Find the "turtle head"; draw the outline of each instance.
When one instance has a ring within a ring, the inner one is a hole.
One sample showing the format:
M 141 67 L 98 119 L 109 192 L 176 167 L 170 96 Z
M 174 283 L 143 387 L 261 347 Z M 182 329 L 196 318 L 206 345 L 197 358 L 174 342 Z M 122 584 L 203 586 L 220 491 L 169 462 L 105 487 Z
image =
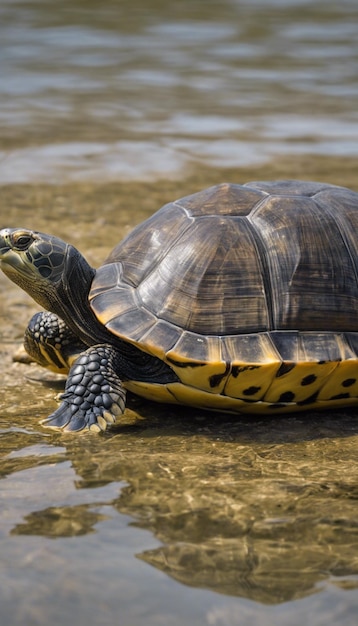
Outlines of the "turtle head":
M 59 311 L 56 305 L 61 298 L 62 304 L 67 292 L 71 295 L 71 283 L 77 282 L 75 275 L 81 269 L 84 276 L 88 275 L 88 286 L 89 286 L 94 273 L 80 253 L 74 247 L 55 237 L 26 229 L 13 229 L 7 228 L 0 230 L 0 267 L 9 278 L 23 289 L 38 303 L 43 307 L 56 313 Z M 77 284 L 77 290 L 81 290 L 83 286 Z

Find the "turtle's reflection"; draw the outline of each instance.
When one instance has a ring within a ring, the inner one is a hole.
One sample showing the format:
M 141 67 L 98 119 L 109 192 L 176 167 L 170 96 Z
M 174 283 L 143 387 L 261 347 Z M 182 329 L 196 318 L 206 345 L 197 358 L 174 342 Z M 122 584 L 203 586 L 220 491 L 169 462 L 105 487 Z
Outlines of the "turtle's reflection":
M 339 585 L 352 584 L 352 577 L 358 576 L 358 563 L 356 557 L 356 511 L 357 491 L 356 428 L 352 413 L 327 416 L 312 414 L 306 418 L 283 418 L 279 420 L 206 420 L 200 415 L 190 421 L 169 413 L 163 427 L 165 408 L 162 415 L 130 423 L 106 439 L 86 437 L 79 446 L 78 438 L 66 440 L 67 456 L 76 475 L 76 488 L 93 494 L 93 503 L 73 506 L 54 506 L 30 514 L 12 530 L 12 534 L 43 535 L 49 537 L 78 536 L 92 532 L 102 532 L 100 525 L 103 511 L 114 520 L 118 513 L 130 516 L 132 526 L 147 530 L 163 545 L 153 548 L 149 538 L 148 547 L 136 556 L 164 572 L 181 583 L 229 595 L 246 597 L 264 603 L 277 603 L 298 598 L 317 592 L 323 582 L 334 577 Z M 94 497 L 98 487 L 121 480 L 118 495 L 99 503 Z

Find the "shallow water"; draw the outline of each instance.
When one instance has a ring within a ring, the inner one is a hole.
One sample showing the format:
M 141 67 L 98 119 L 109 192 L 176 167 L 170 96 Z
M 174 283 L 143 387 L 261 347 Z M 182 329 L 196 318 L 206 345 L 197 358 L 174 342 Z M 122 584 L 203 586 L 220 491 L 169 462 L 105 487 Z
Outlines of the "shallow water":
M 0 86 L 0 131 L 2 142 L 0 182 L 12 182 L 80 180 L 124 180 L 183 175 L 199 162 L 214 167 L 234 167 L 265 162 L 282 155 L 319 155 L 358 156 L 357 0 L 328 1 L 292 0 L 224 0 L 220 3 L 185 0 L 142 0 L 136 2 L 105 0 L 100 7 L 92 0 L 64 0 L 54 8 L 47 0 L 3 0 L 0 7 L 0 36 L 2 52 L 2 78 Z
M 15 625 L 69 624 L 197 626 L 302 625 L 355 626 L 358 606 L 357 446 L 358 426 L 355 410 L 272 419 L 232 418 L 150 404 L 131 397 L 120 425 L 104 435 L 67 436 L 42 428 L 38 420 L 52 411 L 63 381 L 34 366 L 11 361 L 28 320 L 38 307 L 0 274 L 0 380 L 0 611 L 1 623 Z M 55 7 L 44 0 L 3 0 L 0 9 L 2 76 L 0 83 L 0 225 L 23 225 L 55 233 L 79 246 L 93 265 L 98 265 L 112 246 L 136 224 L 167 201 L 220 181 L 286 177 L 312 178 L 357 188 L 358 151 L 356 2 L 253 1 L 195 2 L 101 2 L 62 2 Z

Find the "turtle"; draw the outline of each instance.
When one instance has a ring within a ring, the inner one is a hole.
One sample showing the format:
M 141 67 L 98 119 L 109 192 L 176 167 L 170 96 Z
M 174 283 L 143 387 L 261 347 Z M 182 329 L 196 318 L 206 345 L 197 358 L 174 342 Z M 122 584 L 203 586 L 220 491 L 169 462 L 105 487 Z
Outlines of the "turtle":
M 150 400 L 236 414 L 271 415 L 305 410 L 348 407 L 358 405 L 358 193 L 347 188 L 324 183 L 292 180 L 222 183 L 167 204 L 139 225 L 116 246 L 100 268 L 94 270 L 76 248 L 56 237 L 25 228 L 5 228 L 0 231 L 0 268 L 45 310 L 34 315 L 25 332 L 24 346 L 33 360 L 45 367 L 68 375 L 58 408 L 42 424 L 67 431 L 93 430 L 104 431 L 125 411 L 126 390 Z

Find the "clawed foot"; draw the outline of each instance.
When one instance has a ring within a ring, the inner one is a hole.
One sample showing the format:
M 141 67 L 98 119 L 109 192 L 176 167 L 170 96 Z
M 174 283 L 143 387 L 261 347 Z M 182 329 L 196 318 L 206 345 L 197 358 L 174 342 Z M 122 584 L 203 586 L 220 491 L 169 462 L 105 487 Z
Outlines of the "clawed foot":
M 24 340 L 24 347 L 30 358 L 40 365 L 60 374 L 67 374 L 73 361 L 87 348 L 58 316 L 47 311 L 43 311 L 35 314 L 30 321 L 25 333 Z
M 70 371 L 64 392 L 60 397 L 62 402 L 59 408 L 41 423 L 45 426 L 62 429 L 66 431 L 79 431 L 85 429 L 100 431 L 106 430 L 107 426 L 115 423 L 116 417 L 122 414 L 125 408 L 125 390 L 116 372 L 115 363 L 117 354 L 115 349 L 109 345 L 98 345 L 90 348 L 75 361 Z

